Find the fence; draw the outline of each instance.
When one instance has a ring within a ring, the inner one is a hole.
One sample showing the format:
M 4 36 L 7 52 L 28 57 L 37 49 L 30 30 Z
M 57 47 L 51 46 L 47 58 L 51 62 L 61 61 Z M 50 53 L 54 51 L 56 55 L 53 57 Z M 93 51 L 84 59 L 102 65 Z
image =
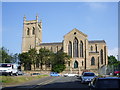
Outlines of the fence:
M 113 75 L 113 74 L 115 70 L 119 70 L 120 72 L 120 65 L 116 66 L 112 65 L 107 65 L 109 66 L 102 66 L 98 71 L 99 74 L 102 75 Z

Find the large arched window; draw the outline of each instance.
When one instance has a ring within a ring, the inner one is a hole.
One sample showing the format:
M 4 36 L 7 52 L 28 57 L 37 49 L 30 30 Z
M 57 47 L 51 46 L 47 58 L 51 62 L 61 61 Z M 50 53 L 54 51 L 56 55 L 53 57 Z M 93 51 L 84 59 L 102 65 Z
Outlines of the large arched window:
M 73 44 L 73 57 L 78 57 L 78 40 L 79 39 L 75 38 Z
M 76 60 L 74 63 L 74 68 L 78 68 L 78 62 Z
M 33 27 L 32 35 L 33 34 L 34 36 L 35 32 L 35 28 Z
M 95 65 L 95 58 L 93 56 L 91 59 L 91 65 Z
M 28 27 L 27 29 L 27 35 L 31 34 L 30 33 L 30 29 Z
M 80 45 L 80 57 L 83 57 L 83 42 L 81 40 Z
M 72 57 L 72 44 L 73 43 L 69 42 L 68 47 L 68 55 Z
M 103 50 L 101 48 L 100 54 L 101 60 L 101 64 L 103 64 Z

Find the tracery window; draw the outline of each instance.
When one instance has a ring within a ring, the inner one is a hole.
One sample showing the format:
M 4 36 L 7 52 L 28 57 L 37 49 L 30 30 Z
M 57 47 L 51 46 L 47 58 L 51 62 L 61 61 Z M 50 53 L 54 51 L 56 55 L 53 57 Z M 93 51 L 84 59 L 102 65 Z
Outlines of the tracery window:
M 81 40 L 80 45 L 80 57 L 83 57 L 83 42 Z
M 73 57 L 78 57 L 78 40 L 79 39 L 75 38 L 73 44 Z

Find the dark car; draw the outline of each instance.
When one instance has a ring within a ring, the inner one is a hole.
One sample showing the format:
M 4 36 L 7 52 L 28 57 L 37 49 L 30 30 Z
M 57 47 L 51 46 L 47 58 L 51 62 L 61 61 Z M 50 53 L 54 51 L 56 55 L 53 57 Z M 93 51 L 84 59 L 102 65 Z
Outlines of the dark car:
M 33 76 L 40 75 L 40 73 L 32 73 L 31 75 Z
M 119 89 L 120 87 L 120 77 L 98 77 L 94 78 L 89 84 L 89 88 L 92 90 L 93 89 Z
M 82 73 L 82 74 L 80 78 L 81 79 L 81 83 L 87 83 L 91 82 L 94 77 L 96 77 L 96 75 L 92 72 L 86 72 Z

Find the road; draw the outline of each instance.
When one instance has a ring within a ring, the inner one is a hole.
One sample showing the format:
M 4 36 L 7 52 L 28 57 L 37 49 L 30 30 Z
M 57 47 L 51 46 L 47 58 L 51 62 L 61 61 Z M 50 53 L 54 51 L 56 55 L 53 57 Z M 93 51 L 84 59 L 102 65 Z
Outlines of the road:
M 4 90 L 19 90 L 23 89 L 21 90 L 26 89 L 24 90 L 38 89 L 47 88 L 45 89 L 52 88 L 82 88 L 83 90 L 83 88 L 87 89 L 88 87 L 88 85 L 86 84 L 81 84 L 80 81 L 79 77 L 47 77 L 37 80 L 25 83 L 18 86 L 9 87 L 3 88 L 1 89 Z

